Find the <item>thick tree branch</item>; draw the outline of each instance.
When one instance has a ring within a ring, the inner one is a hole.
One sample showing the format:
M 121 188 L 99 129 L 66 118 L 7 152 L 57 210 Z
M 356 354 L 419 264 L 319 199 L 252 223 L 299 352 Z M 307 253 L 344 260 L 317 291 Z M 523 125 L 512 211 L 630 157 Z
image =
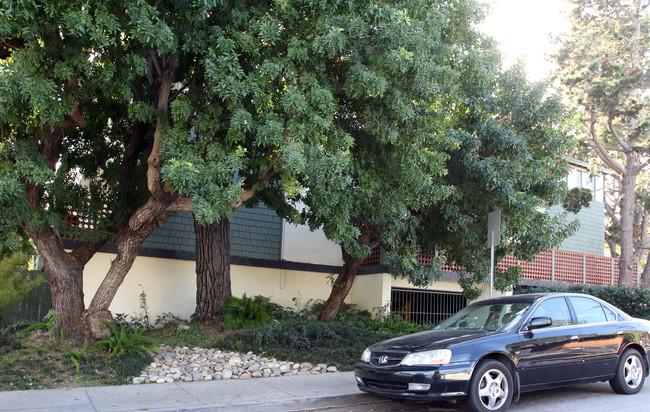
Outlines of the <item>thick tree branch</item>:
M 617 174 L 622 175 L 625 173 L 625 169 L 621 164 L 611 157 L 605 147 L 602 143 L 598 138 L 595 129 L 595 120 L 592 119 L 590 123 L 591 146 L 596 153 L 607 166 L 609 168 L 615 171 Z
M 164 60 L 165 66 L 161 76 L 159 78 L 157 113 L 159 117 L 154 134 L 154 140 L 151 152 L 148 159 L 147 182 L 149 190 L 154 198 L 161 200 L 169 194 L 169 190 L 164 190 L 162 185 L 160 168 L 162 161 L 160 154 L 161 143 L 163 136 L 163 129 L 167 127 L 166 120 L 169 109 L 169 99 L 171 91 L 175 65 L 177 56 L 173 55 Z
M 608 119 L 608 127 L 610 131 L 615 138 L 617 142 L 626 153 L 632 151 L 632 149 L 622 138 L 618 132 L 613 125 L 613 120 L 611 114 Z

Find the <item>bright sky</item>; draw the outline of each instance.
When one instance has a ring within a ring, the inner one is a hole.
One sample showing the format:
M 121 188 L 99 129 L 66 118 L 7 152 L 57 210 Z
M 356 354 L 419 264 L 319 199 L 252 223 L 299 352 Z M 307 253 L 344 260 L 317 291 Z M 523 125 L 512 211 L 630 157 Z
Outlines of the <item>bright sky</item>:
M 544 58 L 555 50 L 550 38 L 551 34 L 556 35 L 569 28 L 564 18 L 565 0 L 483 0 L 491 6 L 490 13 L 481 28 L 485 33 L 495 38 L 500 44 L 500 48 L 504 56 L 505 67 L 510 67 L 520 56 L 525 61 L 530 81 L 545 80 L 553 66 Z

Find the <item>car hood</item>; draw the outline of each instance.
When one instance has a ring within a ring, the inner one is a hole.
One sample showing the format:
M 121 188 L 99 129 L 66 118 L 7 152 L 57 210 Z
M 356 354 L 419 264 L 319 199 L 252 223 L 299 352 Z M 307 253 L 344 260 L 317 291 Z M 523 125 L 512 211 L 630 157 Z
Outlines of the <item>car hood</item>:
M 454 330 L 431 330 L 391 339 L 374 344 L 370 348 L 372 352 L 383 351 L 403 351 L 408 352 L 439 349 L 450 347 L 450 346 L 480 338 L 493 333 L 483 330 L 456 329 Z

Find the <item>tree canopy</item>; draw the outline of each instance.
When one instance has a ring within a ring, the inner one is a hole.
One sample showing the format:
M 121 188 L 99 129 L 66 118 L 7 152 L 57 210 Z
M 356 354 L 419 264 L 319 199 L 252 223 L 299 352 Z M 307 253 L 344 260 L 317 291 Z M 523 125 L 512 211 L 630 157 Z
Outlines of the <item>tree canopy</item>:
M 360 260 L 376 242 L 411 257 L 422 244 L 418 226 L 440 210 L 447 210 L 441 230 L 466 221 L 465 229 L 480 232 L 460 207 L 444 202 L 448 198 L 471 204 L 471 190 L 495 190 L 514 211 L 539 206 L 539 198 L 553 199 L 556 140 L 555 117 L 544 115 L 545 99 L 527 87 L 495 82 L 491 44 L 472 29 L 483 9 L 471 0 L 316 1 L 312 0 L 243 1 L 161 1 L 125 0 L 113 2 L 31 1 L 3 1 L 0 5 L 0 215 L 1 241 L 12 240 L 14 249 L 22 231 L 28 234 L 43 257 L 52 288 L 54 308 L 63 315 L 63 327 L 71 332 L 100 325 L 116 292 L 133 263 L 140 243 L 174 211 L 192 211 L 200 222 L 208 224 L 228 216 L 244 203 L 264 202 L 286 217 L 298 220 L 297 206 L 301 200 L 309 207 L 302 218 L 344 246 L 344 257 Z M 105 278 L 86 309 L 83 298 L 83 270 L 87 262 L 108 241 L 118 250 Z M 535 224 L 523 218 L 515 225 L 535 240 Z M 474 179 L 488 178 L 475 188 Z M 508 155 L 518 162 L 506 163 Z
M 610 195 L 606 203 L 606 210 L 610 221 L 607 237 L 611 252 L 615 257 L 620 252 L 620 273 L 619 282 L 623 285 L 631 285 L 633 281 L 633 267 L 650 244 L 648 233 L 649 210 L 645 199 L 648 188 L 644 178 L 649 163 L 648 150 L 650 143 L 650 124 L 648 119 L 650 50 L 650 25 L 649 2 L 641 0 L 573 0 L 570 18 L 571 30 L 559 38 L 560 47 L 555 58 L 558 65 L 558 77 L 578 114 L 583 130 L 583 142 L 599 157 L 600 163 L 611 171 L 614 184 L 608 190 Z M 643 274 L 644 284 L 650 282 L 650 269 Z
M 126 0 L 119 2 L 4 2 L 0 5 L 2 50 L 0 72 L 1 178 L 0 200 L 5 211 L 0 218 L 2 231 L 25 229 L 42 255 L 52 284 L 54 308 L 63 314 L 64 327 L 71 330 L 78 326 L 84 308 L 82 286 L 84 265 L 107 240 L 116 243 L 117 255 L 88 309 L 91 315 L 106 310 L 136 256 L 138 245 L 164 220 L 168 212 L 190 210 L 205 223 L 227 215 L 264 188 L 267 197 L 277 199 L 295 190 L 298 175 L 311 160 L 328 156 L 332 165 L 344 160 L 351 139 L 333 123 L 337 105 L 328 85 L 337 83 L 337 56 L 342 42 L 334 15 L 350 19 L 358 10 L 373 6 L 365 2 L 264 1 L 260 2 L 232 1 L 147 2 Z M 65 238 L 77 241 L 70 252 L 63 247 Z
M 444 201 L 436 203 L 420 213 L 419 244 L 424 251 L 444 250 L 447 261 L 455 263 L 460 273 L 460 283 L 467 298 L 476 298 L 480 293 L 478 286 L 487 280 L 490 269 L 490 254 L 487 245 L 488 213 L 501 209 L 501 245 L 496 250 L 495 263 L 510 253 L 522 260 L 533 260 L 538 252 L 556 247 L 576 229 L 576 223 L 567 221 L 566 213 L 550 211 L 550 206 L 560 203 L 566 194 L 564 178 L 568 168 L 563 156 L 572 146 L 571 130 L 566 121 L 567 112 L 558 95 L 549 94 L 547 85 L 540 83 L 530 84 L 522 67 L 514 67 L 505 72 L 486 78 L 482 88 L 470 87 L 465 91 L 465 102 L 458 106 L 457 124 L 450 132 L 460 143 L 456 149 L 448 152 L 447 173 L 442 180 L 454 190 Z M 519 280 L 520 268 L 514 267 L 502 270 L 495 266 L 495 288 L 505 291 Z M 429 281 L 424 276 L 422 282 Z
M 497 208 L 503 209 L 507 246 L 498 250 L 499 259 L 510 252 L 529 259 L 542 250 L 557 246 L 574 229 L 562 215 L 548 215 L 547 207 L 560 201 L 564 195 L 563 174 L 567 167 L 562 157 L 571 144 L 565 110 L 556 96 L 550 95 L 543 84 L 528 84 L 521 68 L 501 73 L 499 54 L 494 43 L 475 29 L 483 15 L 483 9 L 474 2 L 463 1 L 423 8 L 408 7 L 409 24 L 398 31 L 406 34 L 400 44 L 414 53 L 411 59 L 400 62 L 407 77 L 402 79 L 399 73 L 386 76 L 391 82 L 381 99 L 370 93 L 355 95 L 347 83 L 337 95 L 350 94 L 339 123 L 355 139 L 350 151 L 351 161 L 342 169 L 329 171 L 342 177 L 333 185 L 319 182 L 328 175 L 310 174 L 304 199 L 308 207 L 302 216 L 312 228 L 322 228 L 327 236 L 342 245 L 344 266 L 320 315 L 321 320 L 331 320 L 349 290 L 363 258 L 378 244 L 387 249 L 392 273 L 408 278 L 415 286 L 427 286 L 437 278 L 442 261 L 455 262 L 464 272 L 460 282 L 468 297 L 476 297 L 478 284 L 484 281 L 489 269 L 489 255 L 486 248 L 487 214 Z M 502 290 L 517 280 L 518 271 L 514 269 L 498 274 L 498 285 Z M 422 253 L 433 255 L 427 265 L 420 265 Z M 341 70 L 352 71 L 355 60 L 351 58 Z M 434 250 L 445 252 L 434 257 Z M 385 65 L 380 73 L 392 67 Z

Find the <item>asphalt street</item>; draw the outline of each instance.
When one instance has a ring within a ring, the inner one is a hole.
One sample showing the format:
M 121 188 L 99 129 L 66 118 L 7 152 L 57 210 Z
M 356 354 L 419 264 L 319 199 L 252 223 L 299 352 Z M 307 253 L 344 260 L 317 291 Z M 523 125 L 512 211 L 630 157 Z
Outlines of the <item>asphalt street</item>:
M 564 411 L 579 412 L 627 412 L 632 411 L 641 412 L 650 410 L 650 382 L 647 381 L 642 391 L 634 395 L 620 395 L 613 392 L 608 383 L 602 383 L 578 385 L 550 390 L 530 392 L 522 394 L 520 400 L 512 403 L 509 412 L 560 412 Z M 454 403 L 422 403 L 387 401 L 386 402 L 346 407 L 322 409 L 333 412 L 404 412 L 408 411 L 449 412 L 466 412 L 462 402 Z

